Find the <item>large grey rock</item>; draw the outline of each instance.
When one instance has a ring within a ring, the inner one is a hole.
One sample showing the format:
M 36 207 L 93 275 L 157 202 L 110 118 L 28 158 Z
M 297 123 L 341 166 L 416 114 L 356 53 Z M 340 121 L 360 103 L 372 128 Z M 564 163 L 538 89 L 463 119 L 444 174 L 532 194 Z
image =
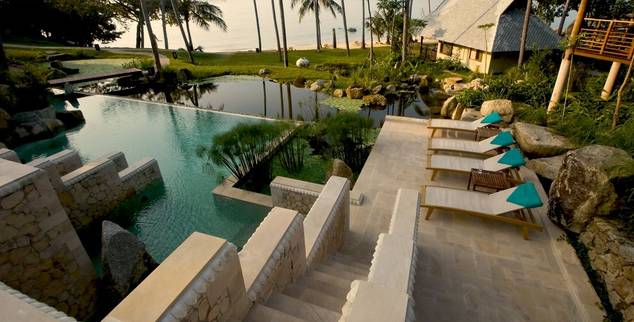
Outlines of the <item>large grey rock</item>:
M 557 176 L 553 182 L 549 194 L 549 203 L 548 216 L 554 221 L 570 231 L 577 233 L 582 232 L 590 221 L 597 216 L 606 216 L 618 209 L 619 197 L 614 185 L 618 181 L 634 179 L 634 161 L 627 152 L 616 148 L 598 145 L 591 145 L 567 153 Z
M 326 82 L 324 80 L 318 79 L 320 80 L 317 80 L 311 84 L 310 89 L 312 91 L 321 91 L 324 87 Z
M 3 109 L 0 108 L 0 131 L 8 130 L 10 126 L 12 119 L 11 115 Z
M 559 155 L 575 148 L 575 145 L 565 137 L 555 134 L 551 129 L 533 124 L 521 122 L 516 122 L 512 124 L 513 130 L 513 134 L 522 151 L 530 157 L 539 158 Z
M 131 292 L 133 288 L 139 284 L 157 265 L 145 249 L 145 245 L 135 236 L 115 223 L 108 221 L 103 221 L 102 226 L 102 252 L 101 256 L 104 270 L 104 286 L 108 294 L 122 298 Z
M 296 66 L 300 68 L 306 68 L 310 66 L 310 61 L 307 59 L 303 57 L 301 58 L 299 58 L 296 62 Z
M 527 167 L 532 170 L 539 175 L 543 177 L 551 180 L 555 180 L 559 172 L 560 167 L 563 163 L 565 155 L 561 155 L 552 157 L 541 158 L 529 160 L 526 164 Z
M 445 118 L 450 118 L 458 105 L 458 101 L 456 97 L 457 96 L 451 96 L 444 102 L 440 111 L 440 115 Z
M 52 106 L 38 110 L 16 113 L 13 116 L 14 121 L 17 123 L 32 122 L 36 122 L 42 119 L 51 119 L 55 118 L 55 110 Z
M 512 121 L 514 113 L 512 101 L 505 99 L 497 99 L 493 100 L 483 101 L 480 111 L 483 115 L 487 115 L 493 112 L 496 112 L 500 114 L 504 122 L 509 123 Z
M 363 105 L 366 106 L 374 106 L 385 107 L 387 104 L 387 100 L 385 96 L 378 94 L 373 94 L 371 95 L 367 95 L 362 97 Z
M 343 89 L 336 89 L 334 90 L 332 95 L 335 97 L 341 98 L 345 96 L 345 93 Z
M 451 115 L 452 120 L 460 120 L 465 109 L 464 105 L 458 104 L 454 110 Z
M 342 160 L 338 159 L 334 159 L 331 167 L 328 171 L 328 172 L 326 176 L 327 177 L 326 181 L 332 176 L 344 177 L 345 178 L 349 179 L 351 182 L 351 188 L 354 182 L 353 179 L 353 173 L 351 168 Z
M 364 94 L 364 90 L 363 88 L 355 87 L 348 87 L 346 90 L 346 96 L 352 99 L 360 99 L 362 98 Z
M 482 118 L 482 114 L 477 110 L 473 108 L 465 108 L 461 116 L 460 120 L 465 121 L 474 121 L 478 119 Z
M 81 110 L 66 110 L 62 111 L 56 111 L 56 118 L 62 122 L 66 128 L 73 128 L 80 125 L 85 123 L 85 119 L 83 114 Z
M 441 84 L 442 88 L 446 91 L 448 89 L 452 87 L 450 86 L 460 83 L 462 83 L 464 79 L 461 77 L 456 76 L 452 77 L 447 77 L 443 79 L 442 78 Z

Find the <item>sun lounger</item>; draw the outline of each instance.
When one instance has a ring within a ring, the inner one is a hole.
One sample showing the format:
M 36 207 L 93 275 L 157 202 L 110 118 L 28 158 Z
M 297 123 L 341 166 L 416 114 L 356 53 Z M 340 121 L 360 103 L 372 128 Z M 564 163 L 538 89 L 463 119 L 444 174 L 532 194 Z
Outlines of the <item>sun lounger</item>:
M 493 112 L 477 120 L 471 122 L 465 121 L 442 119 L 431 119 L 428 126 L 429 129 L 433 129 L 430 137 L 433 137 L 437 129 L 451 130 L 467 132 L 475 132 L 478 128 L 491 125 L 499 122 L 502 120 L 501 116 L 497 112 Z
M 504 131 L 493 137 L 477 142 L 468 140 L 437 138 L 433 138 L 429 140 L 428 150 L 432 152 L 444 151 L 447 152 L 457 152 L 481 155 L 502 147 L 507 147 L 515 143 L 515 140 L 510 132 Z
M 425 220 L 429 220 L 434 210 L 439 209 L 451 211 L 474 216 L 485 219 L 490 219 L 520 226 L 522 227 L 524 239 L 528 239 L 529 229 L 534 229 L 542 232 L 542 226 L 535 219 L 530 209 L 542 206 L 542 201 L 533 184 L 529 182 L 515 187 L 491 194 L 443 187 L 429 186 L 424 186 L 422 193 L 422 207 L 427 208 Z
M 481 169 L 489 171 L 503 171 L 513 169 L 525 164 L 524 158 L 519 149 L 515 148 L 504 153 L 485 159 L 470 158 L 450 155 L 429 155 L 427 169 L 432 170 L 431 180 L 433 181 L 439 170 L 440 171 L 444 171 L 468 173 L 473 169 Z

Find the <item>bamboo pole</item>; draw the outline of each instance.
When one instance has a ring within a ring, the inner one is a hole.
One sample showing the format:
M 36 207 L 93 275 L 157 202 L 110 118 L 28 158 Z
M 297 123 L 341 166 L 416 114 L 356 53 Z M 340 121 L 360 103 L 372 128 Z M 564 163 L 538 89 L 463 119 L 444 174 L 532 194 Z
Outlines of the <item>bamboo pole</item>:
M 632 66 L 634 65 L 634 55 L 633 55 L 630 61 L 627 73 L 624 80 L 617 93 L 617 100 L 613 117 L 612 126 L 612 131 L 616 128 L 620 114 L 620 109 L 622 101 L 622 95 L 625 88 L 630 79 L 632 70 Z

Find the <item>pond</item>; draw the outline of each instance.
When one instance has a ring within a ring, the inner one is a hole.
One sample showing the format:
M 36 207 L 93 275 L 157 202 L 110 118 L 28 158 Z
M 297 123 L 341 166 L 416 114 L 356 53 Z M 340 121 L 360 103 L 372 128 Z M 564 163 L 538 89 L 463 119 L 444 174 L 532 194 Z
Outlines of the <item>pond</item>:
M 47 156 L 68 148 L 77 150 L 84 161 L 94 159 L 112 151 L 123 151 L 130 165 L 147 156 L 157 159 L 165 182 L 145 190 L 142 198 L 137 198 L 122 207 L 121 212 L 126 214 L 126 228 L 137 235 L 146 245 L 151 255 L 158 261 L 162 261 L 185 239 L 193 232 L 197 231 L 225 238 L 240 247 L 245 243 L 268 212 L 267 208 L 236 201 L 212 197 L 211 191 L 228 173 L 224 168 L 205 162 L 196 155 L 196 148 L 201 145 L 209 145 L 214 135 L 228 130 L 238 123 L 247 122 L 264 122 L 260 119 L 196 109 L 191 109 L 121 98 L 96 95 L 78 99 L 78 105 L 87 120 L 85 125 L 51 139 L 24 145 L 15 149 L 24 162 L 40 156 Z M 75 108 L 68 105 L 67 109 Z
M 338 109 L 323 102 L 330 97 L 326 94 L 314 92 L 304 88 L 298 88 L 290 84 L 281 84 L 273 81 L 251 76 L 222 76 L 208 79 L 202 82 L 183 85 L 169 91 L 161 91 L 148 88 L 131 93 L 132 89 L 123 87 L 117 84 L 103 83 L 82 88 L 81 90 L 93 93 L 114 93 L 153 102 L 171 103 L 204 109 L 220 111 L 279 119 L 289 119 L 305 121 L 313 121 L 338 113 Z M 429 118 L 429 109 L 417 94 L 411 94 L 407 97 L 388 97 L 388 105 L 384 108 L 374 108 L 364 107 L 357 113 L 372 119 L 375 127 L 380 127 L 386 115 L 394 115 L 418 118 Z

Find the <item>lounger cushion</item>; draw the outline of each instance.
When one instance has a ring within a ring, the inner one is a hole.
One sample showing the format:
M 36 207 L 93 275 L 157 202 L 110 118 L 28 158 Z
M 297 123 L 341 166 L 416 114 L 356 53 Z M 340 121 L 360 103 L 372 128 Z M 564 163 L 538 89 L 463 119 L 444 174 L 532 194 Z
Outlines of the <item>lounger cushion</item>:
M 480 122 L 486 124 L 494 124 L 500 122 L 502 119 L 501 115 L 498 113 L 496 111 L 485 116 Z
M 514 143 L 515 143 L 514 139 L 511 133 L 506 131 L 504 131 L 495 136 L 495 138 L 490 142 L 493 144 L 503 147 L 508 146 Z
M 522 154 L 519 149 L 515 148 L 506 152 L 498 161 L 498 163 L 504 164 L 508 165 L 512 167 L 517 167 L 521 166 L 525 164 L 525 160 Z
M 528 182 L 517 186 L 515 190 L 511 193 L 507 199 L 507 201 L 527 208 L 532 208 L 539 207 L 543 205 L 542 201 L 532 182 Z

